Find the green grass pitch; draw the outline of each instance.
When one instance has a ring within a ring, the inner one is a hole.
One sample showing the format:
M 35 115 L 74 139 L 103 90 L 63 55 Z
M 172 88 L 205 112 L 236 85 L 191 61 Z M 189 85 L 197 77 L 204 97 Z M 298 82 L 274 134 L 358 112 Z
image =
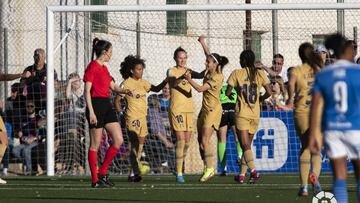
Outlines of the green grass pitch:
M 5 185 L 0 185 L 0 203 L 12 202 L 16 203 L 47 202 L 51 203 L 56 202 L 62 203 L 73 202 L 98 202 L 157 203 L 163 202 L 170 203 L 218 203 L 241 202 L 277 202 L 281 203 L 296 202 L 311 202 L 312 197 L 302 198 L 297 197 L 297 193 L 299 185 L 299 179 L 297 174 L 262 174 L 261 179 L 255 184 L 237 184 L 233 179 L 234 175 L 229 175 L 225 177 L 216 176 L 208 182 L 202 184 L 198 181 L 200 176 L 191 175 L 185 176 L 186 180 L 186 184 L 176 184 L 174 176 L 144 176 L 143 182 L 139 183 L 127 183 L 127 177 L 123 176 L 117 177 L 113 176 L 112 180 L 117 185 L 113 188 L 94 189 L 90 187 L 90 177 L 28 177 L 18 176 L 4 178 L 9 182 Z M 349 202 L 356 202 L 356 187 L 352 174 L 348 182 Z M 325 191 L 331 191 L 332 176 L 328 174 L 321 176 L 320 180 Z M 313 193 L 309 184 L 309 194 Z

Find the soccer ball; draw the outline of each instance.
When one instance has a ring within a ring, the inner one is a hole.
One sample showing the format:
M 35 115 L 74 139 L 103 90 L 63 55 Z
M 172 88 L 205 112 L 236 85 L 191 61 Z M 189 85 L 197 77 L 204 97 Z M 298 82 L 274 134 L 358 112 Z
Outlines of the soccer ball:
M 141 175 L 145 175 L 150 172 L 151 169 L 149 163 L 145 161 L 140 161 L 139 168 L 140 173 Z

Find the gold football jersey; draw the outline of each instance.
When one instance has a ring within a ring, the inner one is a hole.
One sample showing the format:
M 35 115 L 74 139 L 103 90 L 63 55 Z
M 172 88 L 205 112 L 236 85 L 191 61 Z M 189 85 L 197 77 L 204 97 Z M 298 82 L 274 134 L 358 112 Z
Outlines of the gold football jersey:
M 139 118 L 146 117 L 147 113 L 147 100 L 146 96 L 147 92 L 149 92 L 151 88 L 151 84 L 147 81 L 143 79 L 136 80 L 131 77 L 127 78 L 122 84 L 125 89 L 129 89 L 133 94 L 132 96 L 126 95 L 125 96 L 127 103 L 126 116 L 135 119 Z
M 259 104 L 260 91 L 263 86 L 269 84 L 270 82 L 267 76 L 263 70 L 258 69 L 256 73 L 254 82 L 251 84 L 249 77 L 250 72 L 248 67 L 240 69 L 234 70 L 229 77 L 227 83 L 231 86 L 237 89 L 241 89 L 241 93 L 238 93 L 238 104 L 236 110 L 238 116 L 247 118 L 251 118 L 256 119 L 260 117 L 260 102 Z
M 184 77 L 177 85 L 170 83 L 169 82 L 170 88 L 170 106 L 169 110 L 172 112 L 176 113 L 181 112 L 194 112 L 193 102 L 192 97 L 192 89 L 190 84 Z M 181 78 L 179 77 L 183 76 L 188 69 L 186 68 L 181 68 L 173 67 L 168 70 L 167 76 L 170 77 Z
M 295 96 L 294 104 L 295 110 L 293 110 L 297 113 L 308 113 L 310 110 L 311 101 L 312 97 L 312 92 L 315 79 L 313 68 L 307 64 L 303 64 L 299 66 L 298 66 L 293 69 L 291 74 L 295 76 L 296 77 Z
M 202 109 L 209 111 L 216 109 L 216 110 L 221 108 L 220 95 L 221 90 L 224 77 L 222 73 L 218 73 L 214 72 L 215 73 L 207 73 L 203 81 L 203 85 L 204 84 L 208 83 L 209 84 L 211 88 L 204 92 L 203 95 Z

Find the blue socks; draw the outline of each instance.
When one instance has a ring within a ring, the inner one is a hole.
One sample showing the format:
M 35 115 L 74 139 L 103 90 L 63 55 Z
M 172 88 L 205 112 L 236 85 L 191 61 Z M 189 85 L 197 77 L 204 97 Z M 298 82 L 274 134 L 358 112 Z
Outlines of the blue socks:
M 348 201 L 348 197 L 346 181 L 345 180 L 335 179 L 333 185 L 333 192 L 338 203 L 347 203 Z M 359 191 L 359 185 L 358 183 L 357 191 Z M 358 182 L 359 184 L 359 181 Z M 359 193 L 358 194 L 359 196 Z

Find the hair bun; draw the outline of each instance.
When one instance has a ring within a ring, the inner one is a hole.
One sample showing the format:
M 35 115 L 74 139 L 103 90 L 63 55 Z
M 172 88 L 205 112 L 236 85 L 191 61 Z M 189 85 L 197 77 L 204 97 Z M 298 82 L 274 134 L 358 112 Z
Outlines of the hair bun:
M 227 57 L 223 56 L 220 56 L 220 63 L 219 61 L 220 65 L 225 66 L 227 64 L 228 64 L 229 61 Z

